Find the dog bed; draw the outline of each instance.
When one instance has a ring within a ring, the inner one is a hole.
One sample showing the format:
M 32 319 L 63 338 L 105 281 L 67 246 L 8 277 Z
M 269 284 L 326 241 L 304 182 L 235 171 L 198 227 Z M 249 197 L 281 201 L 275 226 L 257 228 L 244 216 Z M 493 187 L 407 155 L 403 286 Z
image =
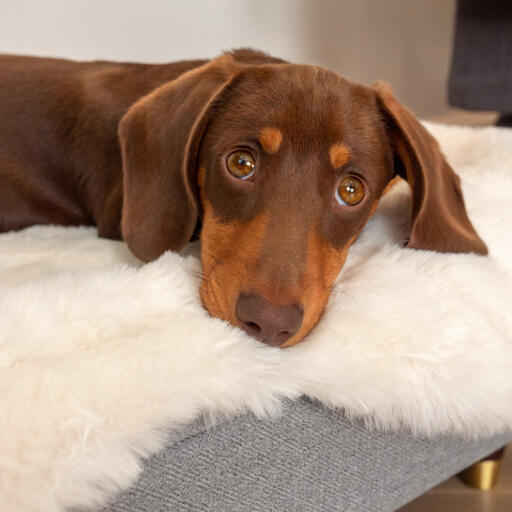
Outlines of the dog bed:
M 98 239 L 93 228 L 36 227 L 0 237 L 0 510 L 53 512 L 74 506 L 90 507 L 105 502 L 115 491 L 128 487 L 140 473 L 141 459 L 158 451 L 175 430 L 201 416 L 210 422 L 250 411 L 257 416 L 278 415 L 283 401 L 305 395 L 364 423 L 370 428 L 410 432 L 415 435 L 457 434 L 467 437 L 490 436 L 512 427 L 512 130 L 459 128 L 428 125 L 461 179 L 471 220 L 490 248 L 490 256 L 443 254 L 402 248 L 402 241 L 407 237 L 410 200 L 408 185 L 402 182 L 382 199 L 378 210 L 352 248 L 321 322 L 304 342 L 285 351 L 265 346 L 224 322 L 210 317 L 200 306 L 197 247 L 191 246 L 184 255 L 164 254 L 158 261 L 142 266 L 129 253 L 124 243 Z

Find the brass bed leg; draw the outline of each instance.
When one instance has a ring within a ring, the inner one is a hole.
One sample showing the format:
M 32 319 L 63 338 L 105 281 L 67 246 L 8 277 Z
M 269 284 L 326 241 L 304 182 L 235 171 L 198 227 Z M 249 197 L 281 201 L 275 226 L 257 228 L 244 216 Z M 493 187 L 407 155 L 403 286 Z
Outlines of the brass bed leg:
M 496 485 L 499 474 L 501 460 L 504 454 L 505 448 L 504 447 L 491 454 L 464 470 L 459 475 L 460 479 L 468 486 L 482 490 L 490 490 Z

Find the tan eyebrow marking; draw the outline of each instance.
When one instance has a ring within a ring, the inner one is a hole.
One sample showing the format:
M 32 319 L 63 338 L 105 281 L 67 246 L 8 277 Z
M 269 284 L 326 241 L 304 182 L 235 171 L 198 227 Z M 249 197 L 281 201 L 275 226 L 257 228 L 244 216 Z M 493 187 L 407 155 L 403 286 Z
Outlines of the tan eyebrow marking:
M 340 143 L 336 143 L 331 146 L 329 151 L 330 159 L 331 164 L 334 169 L 341 167 L 349 160 L 350 156 L 350 151 L 344 144 Z
M 279 149 L 283 138 L 283 134 L 279 129 L 272 127 L 266 127 L 261 130 L 259 138 L 259 141 L 266 153 L 275 154 Z

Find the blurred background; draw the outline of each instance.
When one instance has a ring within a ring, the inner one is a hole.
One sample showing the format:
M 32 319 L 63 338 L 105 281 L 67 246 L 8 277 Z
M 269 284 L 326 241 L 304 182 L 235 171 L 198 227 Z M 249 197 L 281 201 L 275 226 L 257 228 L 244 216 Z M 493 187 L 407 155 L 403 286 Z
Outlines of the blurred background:
M 355 81 L 367 84 L 379 79 L 388 81 L 399 99 L 409 106 L 421 117 L 438 120 L 467 121 L 462 113 L 449 109 L 447 101 L 447 86 L 454 36 L 455 0 L 152 0 L 15 0 L 0 0 L 0 52 L 62 57 L 84 60 L 95 59 L 158 62 L 195 58 L 213 57 L 223 50 L 243 46 L 255 47 L 291 61 L 321 65 L 334 70 Z

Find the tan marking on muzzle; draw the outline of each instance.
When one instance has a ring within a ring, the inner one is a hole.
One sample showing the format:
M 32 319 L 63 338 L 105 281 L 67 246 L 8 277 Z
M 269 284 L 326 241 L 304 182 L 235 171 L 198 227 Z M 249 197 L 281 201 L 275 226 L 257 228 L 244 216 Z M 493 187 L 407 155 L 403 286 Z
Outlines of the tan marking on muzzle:
M 347 163 L 350 157 L 350 151 L 344 144 L 340 143 L 336 143 L 331 146 L 329 151 L 330 161 L 333 168 L 337 169 L 341 167 Z
M 247 222 L 222 222 L 216 216 L 204 192 L 205 170 L 200 168 L 198 178 L 203 214 L 201 237 L 201 257 L 203 277 L 201 284 L 200 295 L 204 306 L 211 315 L 228 321 L 235 325 L 238 323 L 235 312 L 237 299 L 242 289 L 257 289 L 261 286 L 253 272 L 256 267 L 266 227 L 268 223 L 268 216 L 264 214 L 259 215 Z
M 279 129 L 272 127 L 266 127 L 261 130 L 260 134 L 258 139 L 265 152 L 271 154 L 275 154 L 279 149 L 283 139 L 283 134 Z

